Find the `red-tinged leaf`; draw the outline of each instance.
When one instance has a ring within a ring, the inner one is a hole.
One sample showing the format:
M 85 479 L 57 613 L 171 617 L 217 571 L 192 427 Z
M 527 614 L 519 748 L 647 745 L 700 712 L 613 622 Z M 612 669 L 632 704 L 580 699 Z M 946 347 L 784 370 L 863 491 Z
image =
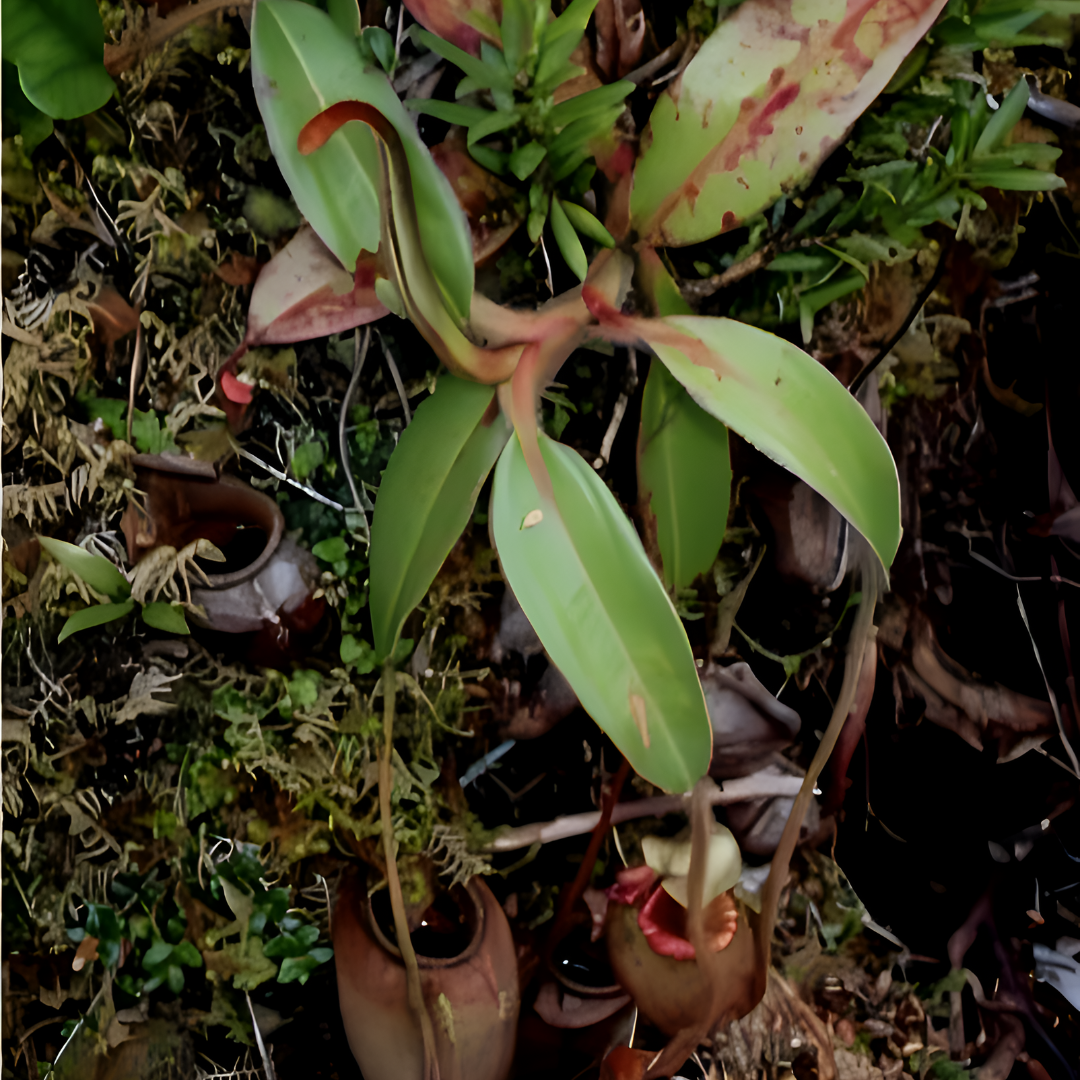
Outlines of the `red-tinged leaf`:
M 364 252 L 358 260 L 355 274 L 349 274 L 310 226 L 304 225 L 287 245 L 273 257 L 260 274 L 253 290 L 248 315 L 246 343 L 249 347 L 267 344 L 284 344 L 324 337 L 370 323 L 388 313 L 375 294 L 377 258 Z
M 746 0 L 711 36 L 676 83 L 658 100 L 643 140 L 644 151 L 636 169 L 631 205 L 634 226 L 641 237 L 654 245 L 684 245 L 700 242 L 733 228 L 775 202 L 780 195 L 808 178 L 843 139 L 853 122 L 881 92 L 901 62 L 932 25 L 946 0 L 850 0 L 827 4 L 793 0 Z
M 432 148 L 431 152 L 436 165 L 446 177 L 467 217 L 472 237 L 474 263 L 481 265 L 502 248 L 521 224 L 522 218 L 516 206 L 516 192 L 492 173 L 480 166 L 469 153 L 463 139 L 448 139 Z
M 479 26 L 495 27 L 502 22 L 501 0 L 404 0 L 405 6 L 413 17 L 425 28 L 474 56 L 479 56 L 481 38 L 486 37 L 493 40 L 491 36 L 480 32 Z
M 819 492 L 864 535 L 886 568 L 891 564 L 901 538 L 899 486 L 895 464 L 888 447 L 866 413 L 835 377 L 813 358 L 789 342 L 761 329 L 729 319 L 682 315 L 651 319 L 624 315 L 601 300 L 588 285 L 582 295 L 609 338 L 622 342 L 645 341 L 700 406 Z
M 303 156 L 319 150 L 341 127 L 354 121 L 364 125 L 374 136 L 379 147 L 379 201 L 382 208 L 379 252 L 386 279 L 400 300 L 402 311 L 451 371 L 480 383 L 495 384 L 506 381 L 513 372 L 521 352 L 519 342 L 501 347 L 480 347 L 467 335 L 446 306 L 446 300 L 424 251 L 410 164 L 405 145 L 394 125 L 377 109 L 363 101 L 342 101 L 322 111 L 302 127 L 296 145 Z
M 419 136 L 414 119 L 399 100 L 383 71 L 364 65 L 355 38 L 321 10 L 296 0 L 259 0 L 252 22 L 252 71 L 255 91 L 273 154 L 305 218 L 348 270 L 353 270 L 358 253 L 379 251 L 387 205 L 381 202 L 382 156 L 369 127 L 350 123 L 315 154 L 305 156 L 298 147 L 298 136 L 306 124 L 336 102 L 355 100 L 371 105 L 400 135 L 400 153 L 407 163 L 420 232 L 430 246 L 423 253 L 440 295 L 456 319 L 466 318 L 473 289 L 471 241 L 454 195 Z M 330 112 L 327 123 L 338 114 Z

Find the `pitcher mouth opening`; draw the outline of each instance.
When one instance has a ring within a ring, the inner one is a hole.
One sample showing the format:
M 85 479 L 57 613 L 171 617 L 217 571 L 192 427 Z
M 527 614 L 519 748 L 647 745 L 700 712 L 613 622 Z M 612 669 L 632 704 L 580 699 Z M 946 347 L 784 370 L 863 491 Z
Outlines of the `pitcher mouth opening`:
M 225 556 L 225 565 L 200 558 L 195 561 L 207 575 L 209 589 L 224 590 L 255 578 L 271 561 L 284 535 L 284 517 L 275 500 L 236 477 L 225 475 L 218 478 L 210 466 L 171 455 L 136 455 L 137 488 L 143 495 L 142 505 L 132 500 L 121 524 L 128 544 L 129 557 L 133 563 L 153 548 L 165 544 L 179 549 L 200 538 L 212 542 Z
M 562 986 L 576 996 L 594 999 L 614 998 L 624 996 L 627 992 L 617 981 L 607 955 L 606 944 L 601 940 L 592 942 L 589 925 L 579 924 L 571 929 L 553 950 L 548 969 Z
M 483 899 L 473 882 L 438 891 L 434 900 L 420 917 L 419 924 L 410 934 L 419 967 L 430 969 L 451 967 L 469 960 L 478 950 L 484 934 L 485 913 Z M 380 945 L 395 957 L 400 957 L 388 888 L 382 883 L 369 893 L 364 903 L 367 926 Z

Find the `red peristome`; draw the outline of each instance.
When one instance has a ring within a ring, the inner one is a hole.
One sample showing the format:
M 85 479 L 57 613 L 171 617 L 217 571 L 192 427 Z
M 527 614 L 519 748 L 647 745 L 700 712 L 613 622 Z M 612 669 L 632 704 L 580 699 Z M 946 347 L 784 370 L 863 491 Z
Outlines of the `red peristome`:
M 633 905 L 640 899 L 644 898 L 657 879 L 657 875 L 649 866 L 642 866 L 620 870 L 616 875 L 616 883 L 604 891 L 611 902 Z
M 220 385 L 225 396 L 232 402 L 245 405 L 251 402 L 253 395 L 253 387 L 249 384 L 242 382 L 229 370 L 222 370 L 220 377 Z
M 661 887 L 656 887 L 638 913 L 638 923 L 651 949 L 658 954 L 672 957 L 678 960 L 693 960 L 696 952 L 687 935 L 687 911 Z
M 658 885 L 638 913 L 638 924 L 650 947 L 654 952 L 681 960 L 693 960 L 697 952 L 689 939 L 687 910 Z M 728 947 L 735 935 L 738 924 L 738 913 L 733 896 L 730 890 L 716 897 L 705 906 L 702 913 L 705 947 L 708 952 L 719 952 Z
M 383 114 L 372 106 L 363 102 L 351 100 L 336 103 L 314 117 L 303 126 L 297 140 L 299 153 L 307 155 L 322 147 L 337 130 L 350 121 L 358 121 L 371 127 L 375 133 L 386 141 L 396 137 L 396 131 Z

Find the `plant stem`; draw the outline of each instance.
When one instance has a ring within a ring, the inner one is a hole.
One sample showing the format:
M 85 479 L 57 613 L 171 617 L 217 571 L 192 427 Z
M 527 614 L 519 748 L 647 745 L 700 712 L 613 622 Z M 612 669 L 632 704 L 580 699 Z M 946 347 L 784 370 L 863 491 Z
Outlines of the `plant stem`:
M 879 592 L 879 580 L 882 572 L 873 554 L 868 552 L 863 556 L 861 574 L 861 600 L 848 643 L 842 686 L 829 724 L 807 772 L 786 824 L 772 861 L 772 869 L 762 892 L 762 906 L 763 932 L 757 936 L 762 965 L 768 966 L 773 925 L 781 892 L 787 880 L 787 870 L 801 831 L 802 824 L 820 774 L 826 765 L 845 722 L 853 706 L 863 664 L 867 661 L 867 645 L 876 632 L 873 619 Z
M 408 1001 L 421 1026 L 424 1048 L 424 1080 L 439 1080 L 440 1075 L 435 1050 L 434 1032 L 430 1017 L 424 1004 L 419 969 L 408 926 L 403 895 L 396 862 L 396 851 L 391 812 L 393 733 L 396 698 L 396 674 L 392 660 L 388 659 L 383 667 L 382 682 L 384 706 L 384 743 L 379 760 L 379 800 L 386 874 L 398 945 L 406 970 Z

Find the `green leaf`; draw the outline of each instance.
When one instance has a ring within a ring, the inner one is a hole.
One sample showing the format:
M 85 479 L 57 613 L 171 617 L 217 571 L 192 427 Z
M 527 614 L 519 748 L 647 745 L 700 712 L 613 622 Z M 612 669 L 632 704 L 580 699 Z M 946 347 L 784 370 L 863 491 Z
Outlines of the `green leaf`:
M 540 444 L 556 503 L 540 497 L 517 438 L 511 439 L 496 468 L 493 502 L 493 526 L 499 557 L 509 584 L 549 655 L 578 695 L 584 707 L 647 781 L 672 791 L 687 791 L 707 771 L 711 753 L 711 730 L 690 646 L 680 621 L 633 528 L 608 488 L 576 452 L 541 435 Z
M 562 69 L 581 40 L 598 0 L 573 0 L 560 16 L 545 27 L 541 40 L 540 57 L 534 79 L 534 85 L 542 89 L 546 83 L 557 84 Z
M 380 246 L 379 157 L 373 135 L 364 124 L 348 124 L 332 136 L 326 146 L 306 157 L 299 153 L 296 140 L 303 126 L 322 110 L 341 100 L 361 100 L 374 106 L 393 124 L 405 145 L 422 237 L 430 238 L 424 253 L 452 310 L 461 319 L 469 315 L 473 284 L 472 243 L 465 216 L 450 186 L 422 142 L 415 125 L 383 73 L 365 67 L 353 39 L 339 29 L 326 13 L 296 0 L 261 0 L 254 13 L 252 31 L 252 64 L 256 95 L 274 155 L 301 211 L 325 243 L 351 273 L 362 250 L 376 252 Z
M 290 462 L 290 468 L 297 479 L 304 480 L 322 464 L 325 458 L 325 446 L 319 441 L 315 440 L 303 444 L 297 448 Z
M 921 42 L 946 0 L 917 0 L 901 6 L 887 0 L 861 4 L 849 14 L 843 3 L 765 4 L 748 0 L 718 26 L 674 84 L 659 97 L 642 140 L 643 153 L 635 169 L 631 206 L 632 222 L 643 241 L 657 245 L 685 245 L 703 241 L 746 222 L 814 173 L 823 159 L 840 143 L 855 120 L 881 92 L 909 51 Z
M 610 248 L 615 246 L 614 238 L 597 218 L 588 211 L 574 203 L 566 201 L 561 201 L 561 206 L 571 224 L 578 233 L 587 237 L 605 247 Z
M 283 960 L 276 980 L 280 983 L 286 983 L 298 980 L 301 985 L 305 984 L 312 970 L 330 959 L 333 955 L 333 949 L 324 947 L 312 950 L 309 954 L 299 957 L 290 957 Z
M 18 127 L 18 132 L 22 137 L 24 152 L 29 156 L 53 131 L 53 121 L 27 98 L 20 84 L 18 68 L 4 59 L 2 63 L 2 88 L 0 98 L 3 102 L 4 130 L 8 130 L 9 121 Z
M 412 31 L 416 39 L 427 48 L 453 63 L 475 82 L 477 87 L 500 89 L 511 93 L 514 85 L 513 79 L 504 63 L 488 63 L 471 55 L 458 47 L 430 32 L 417 27 Z
M 347 35 L 353 37 L 360 37 L 362 32 L 360 11 L 356 0 L 328 0 L 327 11 L 337 26 Z M 371 30 L 377 29 L 372 26 Z
M 435 393 L 419 406 L 411 424 L 403 433 L 385 471 L 378 495 L 372 526 L 370 574 L 370 606 L 375 648 L 380 657 L 391 653 L 404 620 L 425 595 L 444 560 L 470 519 L 478 493 L 509 434 L 504 418 L 492 412 L 495 392 L 490 388 L 445 375 L 440 378 Z
M 588 262 L 580 241 L 564 210 L 558 197 L 553 197 L 551 204 L 551 225 L 557 243 L 569 268 L 583 282 L 588 271 Z
M 106 968 L 114 966 L 118 962 L 122 937 L 122 929 L 116 912 L 107 905 L 89 904 L 86 928 L 86 935 L 98 938 L 97 950 L 99 959 Z
M 378 657 L 371 645 L 351 634 L 344 634 L 342 638 L 339 652 L 342 662 L 347 665 L 353 665 L 358 675 L 368 674 L 378 666 Z
M 663 561 L 664 578 L 668 588 L 685 589 L 714 563 L 726 528 L 732 479 L 726 427 L 697 405 L 662 363 L 654 363 L 650 368 L 643 397 L 639 455 L 640 488 L 647 496 L 657 521 L 657 537 Z
M 183 607 L 179 604 L 172 604 L 164 602 L 151 602 L 142 607 L 142 618 L 145 623 L 153 628 L 176 634 L 190 634 Z
M 132 425 L 132 437 L 138 450 L 142 453 L 159 454 L 168 451 L 176 451 L 177 447 L 171 433 L 166 425 L 160 421 L 157 414 L 151 411 L 135 410 Z
M 1053 173 L 1027 168 L 1015 168 L 983 169 L 979 168 L 970 175 L 967 180 L 973 188 L 994 187 L 1003 190 L 1028 191 L 1046 191 L 1055 190 L 1066 186 L 1065 180 Z
M 149 972 L 172 957 L 174 950 L 174 946 L 168 942 L 160 940 L 149 948 L 143 958 L 143 968 Z
M 860 273 L 849 273 L 845 275 L 839 275 L 821 285 L 802 294 L 799 299 L 801 331 L 804 343 L 809 343 L 812 334 L 814 317 L 818 311 L 834 301 L 857 290 L 865 285 L 865 278 Z
M 546 155 L 546 148 L 534 140 L 520 147 L 510 155 L 509 164 L 510 171 L 519 179 L 523 181 L 531 175 Z
M 491 115 L 491 110 L 478 107 L 430 99 L 408 99 L 404 104 L 409 110 L 432 116 L 450 123 L 470 127 L 488 119 Z
M 821 493 L 865 536 L 887 569 L 895 555 L 901 535 L 898 476 L 889 448 L 864 410 L 822 365 L 794 345 L 770 333 L 733 320 L 693 316 L 671 316 L 661 320 L 635 320 L 638 331 L 699 405 Z M 669 333 L 671 328 L 687 336 L 683 343 Z
M 76 613 L 67 619 L 57 639 L 58 644 L 73 634 L 92 627 L 102 625 L 125 617 L 134 607 L 134 600 L 130 599 L 120 603 L 99 604 Z
M 388 73 L 392 73 L 396 63 L 396 57 L 394 41 L 389 32 L 382 27 L 372 26 L 364 29 L 362 36 L 364 44 L 368 47 L 382 68 Z
M 1023 115 L 1030 95 L 1029 87 L 1025 78 L 1021 77 L 991 117 L 977 140 L 973 152 L 974 157 L 991 153 L 1003 145 L 1006 138 Z
M 18 65 L 20 84 L 30 102 L 48 116 L 59 119 L 73 119 L 94 111 L 106 103 L 116 88 L 103 65 L 105 33 L 95 0 L 2 0 L 3 58 Z
M 501 32 L 502 46 L 507 68 L 512 73 L 516 74 L 521 68 L 524 60 L 532 48 L 533 42 L 533 26 L 532 11 L 533 5 L 522 0 L 503 0 Z
M 114 598 L 126 596 L 130 593 L 130 587 L 123 575 L 111 561 L 100 555 L 93 554 L 78 546 L 51 538 L 39 536 L 38 539 L 42 547 L 57 561 L 75 573 L 92 588 L 98 592 Z
M 572 97 L 554 106 L 548 115 L 548 122 L 552 128 L 558 129 L 574 121 L 598 112 L 606 112 L 611 106 L 620 105 L 634 88 L 634 84 L 624 80 L 603 86 Z
M 318 939 L 319 931 L 317 927 L 310 925 L 303 925 L 293 932 L 289 933 L 283 933 L 277 937 L 273 938 L 264 945 L 264 954 L 269 957 L 296 957 L 305 955 Z
M 337 535 L 328 538 L 317 543 L 311 548 L 312 554 L 323 561 L 329 563 L 335 563 L 346 558 L 349 552 L 349 544 L 343 536 Z
M 513 110 L 493 110 L 487 112 L 484 118 L 470 126 L 467 139 L 467 145 L 471 147 L 475 143 L 482 139 L 514 126 L 519 122 L 520 118 L 517 112 Z

